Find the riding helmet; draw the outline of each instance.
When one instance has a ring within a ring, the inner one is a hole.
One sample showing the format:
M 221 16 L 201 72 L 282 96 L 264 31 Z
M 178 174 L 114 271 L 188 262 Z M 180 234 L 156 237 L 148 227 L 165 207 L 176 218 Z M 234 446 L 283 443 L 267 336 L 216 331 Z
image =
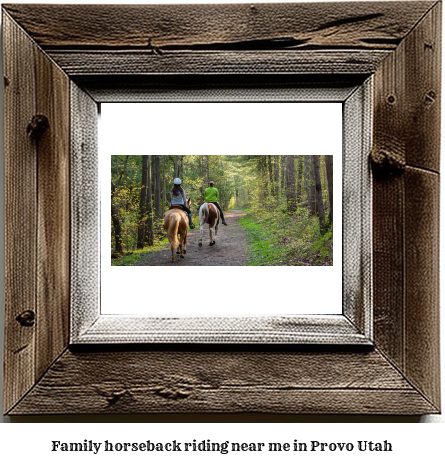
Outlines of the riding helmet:
M 181 183 L 181 179 L 179 178 L 175 178 L 173 182 L 175 185 L 180 185 Z

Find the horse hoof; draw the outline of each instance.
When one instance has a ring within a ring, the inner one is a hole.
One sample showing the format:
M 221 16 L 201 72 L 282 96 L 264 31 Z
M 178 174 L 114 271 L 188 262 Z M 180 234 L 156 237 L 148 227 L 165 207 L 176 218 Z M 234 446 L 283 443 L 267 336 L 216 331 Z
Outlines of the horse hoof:
M 214 244 L 214 242 L 213 242 L 209 244 L 209 246 L 213 246 Z
M 199 246 L 200 247 L 202 247 L 202 243 L 200 241 Z
M 217 244 L 216 243 L 216 241 L 213 241 L 213 245 Z
M 181 255 L 180 258 L 185 258 L 184 255 Z
M 183 253 L 186 254 L 186 250 L 184 250 Z
M 176 254 L 180 254 L 179 250 L 178 252 L 177 250 Z

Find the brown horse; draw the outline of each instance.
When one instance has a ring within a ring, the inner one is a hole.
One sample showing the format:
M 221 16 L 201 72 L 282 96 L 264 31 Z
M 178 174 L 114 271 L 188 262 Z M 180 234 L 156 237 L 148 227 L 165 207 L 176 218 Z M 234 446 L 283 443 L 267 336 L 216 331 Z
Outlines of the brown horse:
M 199 247 L 203 246 L 202 245 L 202 241 L 204 224 L 209 224 L 210 237 L 210 241 L 209 246 L 215 245 L 215 241 L 218 229 L 219 222 L 220 218 L 220 213 L 217 207 L 210 203 L 205 203 L 201 205 L 199 212 L 199 219 L 200 225 L 201 237 L 199 241 Z
M 169 209 L 164 216 L 164 228 L 167 232 L 167 236 L 169 241 L 172 254 L 171 262 L 175 262 L 175 253 L 180 253 L 180 257 L 183 258 L 186 252 L 187 236 L 189 221 L 186 212 L 182 210 L 179 206 Z M 186 205 L 190 210 L 191 199 L 189 198 Z

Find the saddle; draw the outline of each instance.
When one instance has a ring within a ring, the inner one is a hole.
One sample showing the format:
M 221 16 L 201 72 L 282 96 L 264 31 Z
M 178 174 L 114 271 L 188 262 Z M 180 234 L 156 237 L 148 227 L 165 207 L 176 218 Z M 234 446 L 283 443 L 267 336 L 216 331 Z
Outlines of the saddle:
M 178 205 L 173 205 L 169 207 L 169 211 L 171 209 L 181 209 L 182 211 L 182 206 Z

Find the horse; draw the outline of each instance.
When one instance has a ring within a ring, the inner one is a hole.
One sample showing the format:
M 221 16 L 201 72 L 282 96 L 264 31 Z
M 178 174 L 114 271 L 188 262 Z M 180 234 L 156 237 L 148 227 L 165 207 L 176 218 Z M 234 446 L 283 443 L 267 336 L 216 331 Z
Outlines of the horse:
M 179 254 L 182 259 L 186 252 L 187 238 L 187 234 L 189 223 L 188 217 L 185 211 L 179 206 L 173 206 L 164 214 L 164 228 L 167 232 L 167 236 L 169 241 L 172 254 L 171 262 L 175 262 L 175 253 Z M 186 204 L 190 210 L 191 199 L 189 198 Z M 179 233 L 180 238 L 177 237 Z
M 210 203 L 205 203 L 201 205 L 199 212 L 199 219 L 200 225 L 201 237 L 199 241 L 199 247 L 202 247 L 202 240 L 203 234 L 204 224 L 209 224 L 210 237 L 210 241 L 209 246 L 215 245 L 215 240 L 217 233 L 219 223 L 220 219 L 220 213 L 217 207 Z

